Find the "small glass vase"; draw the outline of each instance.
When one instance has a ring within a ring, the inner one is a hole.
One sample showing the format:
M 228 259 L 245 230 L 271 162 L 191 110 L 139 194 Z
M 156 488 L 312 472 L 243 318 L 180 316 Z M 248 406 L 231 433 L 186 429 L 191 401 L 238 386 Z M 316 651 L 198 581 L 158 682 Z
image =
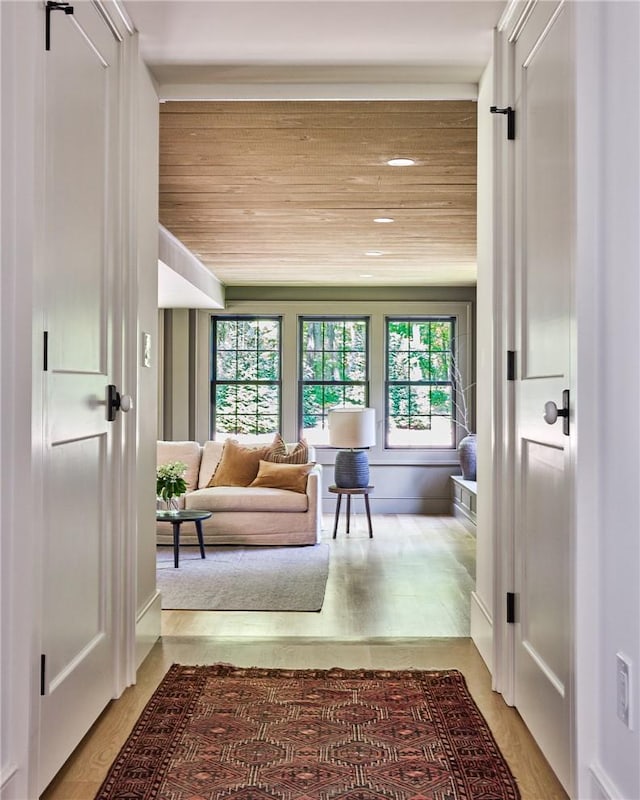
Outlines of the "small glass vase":
M 162 510 L 169 514 L 176 514 L 180 511 L 179 504 L 179 497 L 173 496 L 169 498 L 157 497 L 157 506 L 158 510 Z

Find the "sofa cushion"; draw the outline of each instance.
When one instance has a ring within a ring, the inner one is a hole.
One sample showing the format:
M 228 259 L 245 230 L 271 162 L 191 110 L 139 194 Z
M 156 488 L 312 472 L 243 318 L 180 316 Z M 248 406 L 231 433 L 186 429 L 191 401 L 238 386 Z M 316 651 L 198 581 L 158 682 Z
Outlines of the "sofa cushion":
M 280 435 L 276 434 L 275 438 L 265 457 L 265 461 L 277 463 L 294 464 L 305 464 L 310 462 L 309 449 L 306 440 L 302 439 L 290 449 Z
M 208 485 L 209 487 L 224 486 L 248 486 L 253 481 L 257 474 L 260 460 L 263 459 L 270 445 L 256 446 L 243 446 L 235 439 L 226 439 L 220 460 Z
M 308 508 L 308 495 L 279 489 L 244 487 L 235 487 L 221 486 L 201 489 L 195 491 L 186 496 L 186 508 L 218 512 L 232 511 L 237 512 L 306 512 Z
M 157 441 L 157 465 L 161 465 L 176 461 L 180 461 L 186 464 L 187 468 L 184 476 L 187 486 L 187 491 L 191 491 L 197 488 L 198 484 L 198 478 L 200 467 L 201 449 L 199 443 L 192 441 Z
M 221 457 L 224 446 L 224 442 L 212 441 L 206 441 L 203 446 L 198 483 L 198 489 L 206 488 L 212 478 Z
M 274 463 L 260 460 L 258 474 L 252 483 L 251 487 L 266 487 L 286 490 L 299 493 L 306 493 L 307 477 L 315 465 L 314 463 L 304 464 L 292 464 Z

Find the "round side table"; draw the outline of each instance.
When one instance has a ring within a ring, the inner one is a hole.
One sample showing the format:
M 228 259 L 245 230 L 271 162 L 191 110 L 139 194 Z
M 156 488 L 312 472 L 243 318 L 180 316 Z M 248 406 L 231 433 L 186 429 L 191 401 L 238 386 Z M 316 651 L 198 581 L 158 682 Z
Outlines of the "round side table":
M 181 510 L 173 512 L 161 510 L 156 510 L 156 521 L 161 522 L 171 522 L 173 529 L 174 563 L 174 567 L 178 569 L 179 563 L 180 527 L 183 522 L 193 522 L 195 523 L 201 558 L 204 559 L 205 555 L 202 526 L 202 521 L 211 517 L 212 513 L 208 511 L 190 510 Z
M 333 535 L 334 540 L 337 535 L 338 523 L 342 497 L 345 494 L 347 498 L 346 521 L 346 534 L 349 534 L 350 530 L 351 496 L 356 495 L 363 495 L 365 503 L 368 524 L 369 538 L 373 538 L 369 499 L 369 495 L 374 489 L 373 485 L 360 488 L 350 488 L 338 487 L 334 485 L 329 487 L 329 492 L 338 494 L 335 516 Z

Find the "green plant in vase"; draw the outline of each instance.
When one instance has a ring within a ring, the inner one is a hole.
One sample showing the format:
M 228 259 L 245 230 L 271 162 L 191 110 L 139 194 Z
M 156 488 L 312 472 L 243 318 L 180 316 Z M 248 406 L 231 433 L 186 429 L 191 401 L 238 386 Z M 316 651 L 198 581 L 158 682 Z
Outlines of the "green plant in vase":
M 168 511 L 178 511 L 178 498 L 186 492 L 187 486 L 184 476 L 187 469 L 187 464 L 177 461 L 161 465 L 157 467 L 157 477 L 156 490 L 157 498 L 164 503 Z

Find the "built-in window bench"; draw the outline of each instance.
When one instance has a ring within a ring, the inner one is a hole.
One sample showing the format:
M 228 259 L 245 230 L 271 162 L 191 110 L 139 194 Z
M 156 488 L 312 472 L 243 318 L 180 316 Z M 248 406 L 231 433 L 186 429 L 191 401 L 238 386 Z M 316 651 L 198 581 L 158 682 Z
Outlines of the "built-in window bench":
M 477 482 L 465 479 L 460 476 L 451 476 L 452 488 L 452 514 L 456 517 L 460 519 L 468 530 L 475 535 L 476 531 L 476 513 L 477 491 Z

